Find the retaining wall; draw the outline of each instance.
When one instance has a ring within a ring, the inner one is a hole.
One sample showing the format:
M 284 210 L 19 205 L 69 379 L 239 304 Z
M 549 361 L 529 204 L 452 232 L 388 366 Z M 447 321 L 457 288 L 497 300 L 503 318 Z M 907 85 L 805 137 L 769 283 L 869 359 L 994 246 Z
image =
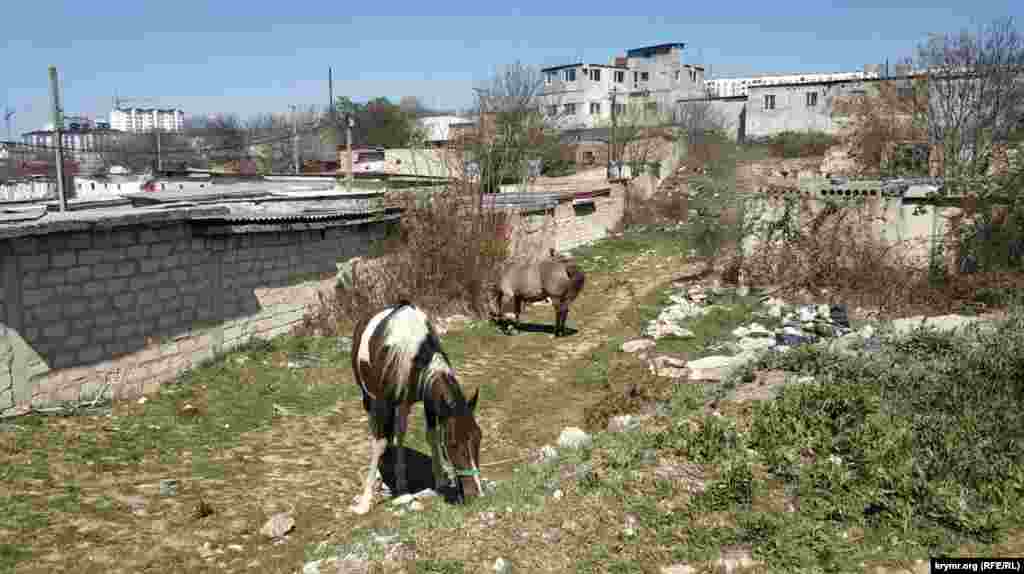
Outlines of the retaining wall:
M 289 331 L 317 299 L 317 291 L 334 286 L 338 262 L 366 253 L 371 241 L 385 234 L 387 223 L 332 222 L 319 229 L 266 231 L 226 226 L 213 228 L 188 220 L 188 214 L 163 213 L 158 216 L 134 216 L 104 220 L 102 225 L 37 227 L 30 236 L 0 238 L 0 413 L 29 406 L 93 397 L 102 392 L 121 399 L 149 392 L 191 366 L 255 337 L 268 338 Z

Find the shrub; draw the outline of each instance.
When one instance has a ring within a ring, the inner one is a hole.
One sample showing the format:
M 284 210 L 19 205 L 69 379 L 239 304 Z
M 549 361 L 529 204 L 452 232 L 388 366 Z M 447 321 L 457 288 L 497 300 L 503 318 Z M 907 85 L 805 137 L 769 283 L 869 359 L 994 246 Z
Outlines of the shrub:
M 507 216 L 504 212 L 478 207 L 475 190 L 468 186 L 450 186 L 425 194 L 402 192 L 394 198 L 404 209 L 398 232 L 387 239 L 381 246 L 382 256 L 372 260 L 362 261 L 354 267 L 350 285 L 340 284 L 333 295 L 321 298 L 319 307 L 305 319 L 304 330 L 336 335 L 343 326 L 350 326 L 371 311 L 405 298 L 434 314 L 465 312 L 484 315 L 488 308 L 488 289 L 496 278 L 495 273 L 508 258 Z
M 805 132 L 787 131 L 770 137 L 765 142 L 771 154 L 776 157 L 785 158 L 795 158 L 824 155 L 827 151 L 836 141 L 834 137 L 826 133 L 809 131 Z

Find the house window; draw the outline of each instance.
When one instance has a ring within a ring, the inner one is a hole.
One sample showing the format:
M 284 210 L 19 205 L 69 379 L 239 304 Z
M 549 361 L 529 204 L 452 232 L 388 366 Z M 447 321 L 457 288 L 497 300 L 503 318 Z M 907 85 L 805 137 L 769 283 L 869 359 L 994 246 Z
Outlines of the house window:
M 568 103 L 563 106 L 565 107 L 564 108 L 565 114 L 570 115 L 574 115 L 576 112 L 576 104 L 574 103 Z
M 551 84 L 555 76 L 555 73 L 551 72 L 547 72 L 546 74 L 545 72 L 545 84 Z
M 571 68 L 564 70 L 564 75 L 563 79 L 567 82 L 574 82 L 576 79 L 576 68 Z
M 614 78 L 616 83 L 623 83 L 624 81 L 625 76 L 625 72 L 623 71 L 616 71 L 614 74 Z
M 601 104 L 598 102 L 591 102 L 589 106 L 589 110 L 590 114 L 595 115 L 600 114 L 601 110 Z
M 599 69 L 593 68 L 589 70 L 589 76 L 591 81 L 599 82 L 601 78 L 601 70 Z
M 775 110 L 775 95 L 765 95 L 763 101 L 763 110 Z
M 616 114 L 621 114 L 625 113 L 626 109 L 626 108 L 625 104 L 617 103 L 615 104 L 614 105 L 614 110 Z
M 816 107 L 818 100 L 818 92 L 806 92 L 806 107 Z
M 680 77 L 680 71 L 678 70 L 676 70 L 674 74 L 674 77 L 675 81 L 679 81 Z
M 649 79 L 649 73 L 647 72 L 641 72 L 640 77 L 641 81 L 648 81 Z
M 696 82 L 697 80 L 697 70 L 695 69 L 691 69 L 690 72 L 690 78 L 692 82 Z
M 548 105 L 547 107 L 547 111 L 548 115 L 553 116 L 557 114 L 557 105 Z

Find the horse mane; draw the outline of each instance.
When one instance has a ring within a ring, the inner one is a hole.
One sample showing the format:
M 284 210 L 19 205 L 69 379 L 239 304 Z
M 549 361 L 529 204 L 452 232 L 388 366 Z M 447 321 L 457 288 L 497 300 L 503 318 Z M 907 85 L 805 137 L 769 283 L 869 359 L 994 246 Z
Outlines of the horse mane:
M 382 358 L 381 373 L 384 378 L 399 387 L 397 395 L 404 395 L 417 361 L 421 364 L 420 380 L 440 371 L 451 372 L 450 362 L 440 347 L 440 343 L 425 313 L 408 302 L 400 302 L 399 305 L 383 324 L 384 353 Z

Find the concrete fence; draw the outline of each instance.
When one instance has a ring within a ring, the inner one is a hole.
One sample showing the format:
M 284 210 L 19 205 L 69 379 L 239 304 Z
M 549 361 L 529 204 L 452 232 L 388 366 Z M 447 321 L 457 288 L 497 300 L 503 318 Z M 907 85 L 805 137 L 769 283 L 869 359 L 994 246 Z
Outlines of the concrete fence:
M 365 253 L 373 240 L 384 235 L 388 222 L 346 221 L 323 222 L 320 229 L 296 229 L 292 226 L 253 232 L 252 227 L 224 225 L 214 227 L 192 219 L 195 209 L 109 217 L 91 224 L 54 224 L 18 230 L 21 236 L 12 236 L 10 227 L 0 237 L 0 413 L 29 406 L 92 397 L 104 392 L 116 397 L 130 397 L 151 391 L 183 370 L 254 337 L 268 338 L 291 330 L 317 300 L 317 291 L 333 287 L 338 262 Z

